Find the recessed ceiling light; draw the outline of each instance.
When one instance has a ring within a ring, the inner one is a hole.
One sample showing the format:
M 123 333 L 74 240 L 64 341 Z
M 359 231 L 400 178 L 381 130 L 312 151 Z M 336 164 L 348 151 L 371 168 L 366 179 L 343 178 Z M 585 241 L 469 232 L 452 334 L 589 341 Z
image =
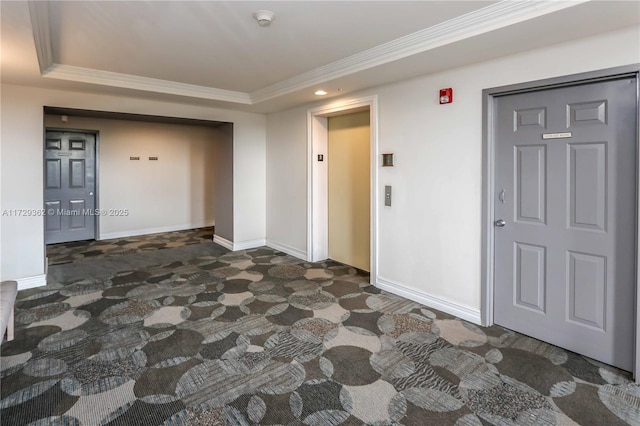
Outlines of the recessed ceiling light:
M 318 90 L 313 94 L 320 96 L 328 95 L 327 94 L 327 92 L 323 90 Z

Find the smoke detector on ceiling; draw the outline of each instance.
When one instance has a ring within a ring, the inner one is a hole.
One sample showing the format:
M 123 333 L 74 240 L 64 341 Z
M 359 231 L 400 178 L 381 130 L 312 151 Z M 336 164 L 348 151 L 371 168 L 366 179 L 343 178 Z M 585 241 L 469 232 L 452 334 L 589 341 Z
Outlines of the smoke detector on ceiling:
M 269 26 L 274 18 L 275 18 L 275 16 L 274 12 L 267 10 L 258 10 L 253 13 L 253 16 L 256 20 L 260 26 L 265 27 Z

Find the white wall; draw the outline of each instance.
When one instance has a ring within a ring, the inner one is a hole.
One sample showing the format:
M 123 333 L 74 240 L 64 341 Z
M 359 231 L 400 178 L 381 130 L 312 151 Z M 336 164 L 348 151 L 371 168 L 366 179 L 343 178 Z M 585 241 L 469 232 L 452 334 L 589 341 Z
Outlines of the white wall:
M 45 122 L 46 127 L 91 130 L 99 131 L 98 159 L 99 163 L 99 184 L 97 199 L 102 210 L 127 209 L 128 216 L 102 216 L 99 222 L 99 237 L 103 239 L 209 226 L 213 225 L 215 220 L 214 209 L 228 209 L 230 214 L 223 214 L 222 228 L 232 227 L 232 206 L 228 203 L 218 206 L 215 202 L 215 195 L 218 183 L 215 179 L 219 164 L 232 163 L 232 135 L 226 136 L 212 127 L 144 122 L 68 116 L 67 122 L 62 122 L 60 115 L 46 115 Z M 218 144 L 228 144 L 228 158 L 217 158 Z M 232 181 L 232 169 L 226 166 L 227 180 Z M 141 160 L 131 161 L 130 156 L 137 156 Z M 157 161 L 147 160 L 151 156 L 159 157 Z
M 379 261 L 377 282 L 395 285 L 416 296 L 425 296 L 466 312 L 469 319 L 479 321 L 481 270 L 482 89 L 635 63 L 640 62 L 640 28 L 636 27 L 536 50 L 424 77 L 371 89 L 346 97 L 268 115 L 267 120 L 267 238 L 301 252 L 306 252 L 306 142 L 307 108 L 377 94 L 379 102 L 379 151 L 394 153 L 395 167 L 379 168 L 380 201 L 384 185 L 393 185 L 393 207 L 379 206 Z M 439 88 L 454 88 L 454 104 L 440 106 L 437 101 Z
M 176 103 L 114 96 L 7 85 L 3 85 L 1 93 L 1 117 L 2 161 L 1 165 L 2 185 L 0 193 L 3 209 L 41 209 L 43 198 L 42 140 L 43 136 L 43 106 L 48 106 L 190 118 L 230 122 L 234 123 L 233 138 L 233 174 L 234 198 L 233 203 L 234 243 L 259 243 L 265 239 L 265 155 L 266 127 L 264 115 Z M 31 277 L 41 277 L 45 270 L 44 255 L 43 222 L 41 217 L 14 217 L 3 216 L 1 221 L 2 235 L 2 279 L 25 279 Z
M 267 208 L 266 216 L 267 222 L 267 241 L 273 245 L 286 249 L 290 252 L 297 252 L 303 257 L 307 250 L 307 211 L 307 173 L 306 108 L 299 108 L 267 116 Z

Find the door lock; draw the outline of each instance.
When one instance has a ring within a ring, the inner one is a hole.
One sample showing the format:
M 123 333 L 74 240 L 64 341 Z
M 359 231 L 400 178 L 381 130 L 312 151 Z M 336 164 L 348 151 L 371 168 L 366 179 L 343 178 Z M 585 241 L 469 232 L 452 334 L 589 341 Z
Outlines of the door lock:
M 495 221 L 495 226 L 500 227 L 504 227 L 506 225 L 506 221 L 503 219 L 499 219 Z

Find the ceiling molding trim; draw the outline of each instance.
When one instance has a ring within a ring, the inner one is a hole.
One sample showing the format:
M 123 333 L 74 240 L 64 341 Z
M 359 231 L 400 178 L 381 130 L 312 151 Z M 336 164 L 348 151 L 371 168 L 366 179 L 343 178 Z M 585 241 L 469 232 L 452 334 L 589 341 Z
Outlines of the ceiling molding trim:
M 47 70 L 42 73 L 43 77 L 93 84 L 174 95 L 251 105 L 252 101 L 248 93 L 232 91 L 203 86 L 132 75 L 53 63 Z
M 53 52 L 51 40 L 49 2 L 28 0 L 28 5 L 38 62 L 41 73 L 47 71 L 53 64 Z
M 86 68 L 54 63 L 49 14 L 49 2 L 29 0 L 28 3 L 39 66 L 43 77 L 114 87 L 250 105 L 262 102 L 395 61 L 511 25 L 581 4 L 590 0 L 561 0 L 519 1 L 505 0 L 380 45 L 265 87 L 248 93 L 145 77 Z
M 505 0 L 500 2 L 380 45 L 345 58 L 317 68 L 250 93 L 253 103 L 258 103 L 287 94 L 395 61 L 478 35 L 584 3 L 589 0 L 555 1 L 515 1 Z

